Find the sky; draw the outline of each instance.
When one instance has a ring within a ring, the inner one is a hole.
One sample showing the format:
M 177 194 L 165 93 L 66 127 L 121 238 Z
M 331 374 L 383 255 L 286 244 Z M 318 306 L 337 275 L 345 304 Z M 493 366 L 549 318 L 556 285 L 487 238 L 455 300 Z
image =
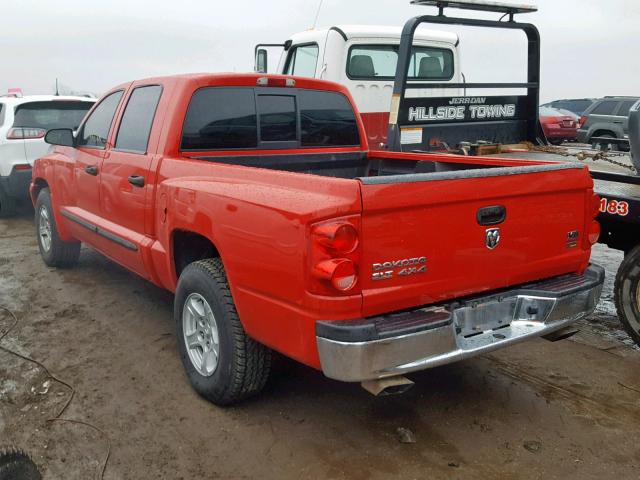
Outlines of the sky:
M 101 0 L 2 0 L 0 38 L 0 94 L 12 87 L 20 87 L 25 94 L 53 93 L 57 77 L 63 90 L 99 94 L 119 83 L 152 76 L 190 72 L 250 71 L 253 66 L 253 47 L 258 42 L 281 43 L 295 33 L 312 28 L 320 0 L 221 1 L 217 0 Z M 632 0 L 520 0 L 538 5 L 540 12 L 520 16 L 521 20 L 533 23 L 540 29 L 542 40 L 542 64 L 541 100 L 640 94 L 640 56 L 636 51 L 638 26 L 640 22 L 640 1 Z M 522 33 L 449 27 L 439 27 L 460 34 L 461 65 L 468 81 L 524 81 L 526 44 Z M 433 8 L 413 6 L 406 0 L 323 0 L 317 23 L 318 27 L 345 24 L 403 25 L 409 17 L 435 12 Z M 497 18 L 497 14 L 474 13 L 482 18 Z M 471 13 L 457 12 L 460 17 Z

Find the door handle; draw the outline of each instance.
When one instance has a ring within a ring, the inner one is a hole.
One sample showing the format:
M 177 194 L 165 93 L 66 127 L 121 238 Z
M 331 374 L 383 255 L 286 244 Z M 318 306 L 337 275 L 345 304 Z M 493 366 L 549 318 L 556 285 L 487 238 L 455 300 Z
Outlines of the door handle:
M 145 183 L 145 180 L 143 176 L 132 175 L 134 176 L 129 176 L 128 179 L 129 183 L 135 186 L 139 187 L 143 187 Z
M 85 167 L 85 172 L 90 175 L 95 176 L 97 176 L 98 172 L 98 167 L 94 165 L 90 165 Z
M 484 226 L 496 225 L 501 223 L 505 221 L 506 217 L 506 208 L 501 205 L 495 205 L 497 206 L 492 206 L 480 208 L 477 212 L 477 221 L 479 225 Z

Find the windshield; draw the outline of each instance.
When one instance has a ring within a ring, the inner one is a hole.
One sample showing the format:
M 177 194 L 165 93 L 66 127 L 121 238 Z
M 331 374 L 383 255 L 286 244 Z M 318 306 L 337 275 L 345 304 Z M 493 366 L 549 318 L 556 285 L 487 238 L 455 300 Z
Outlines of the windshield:
M 15 113 L 14 127 L 24 127 L 48 129 L 61 128 L 66 128 L 77 129 L 86 113 L 92 106 L 94 102 L 86 101 L 59 101 L 46 101 L 25 103 L 17 106 Z

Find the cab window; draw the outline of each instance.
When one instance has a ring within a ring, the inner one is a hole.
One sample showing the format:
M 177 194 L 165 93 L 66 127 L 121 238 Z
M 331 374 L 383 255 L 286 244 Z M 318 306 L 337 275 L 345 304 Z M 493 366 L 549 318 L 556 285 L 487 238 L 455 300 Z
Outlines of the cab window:
M 350 79 L 371 80 L 391 80 L 395 78 L 398 56 L 398 45 L 355 45 L 350 48 L 347 63 L 347 75 Z M 454 69 L 453 52 L 448 49 L 429 47 L 413 47 L 408 74 L 408 79 L 425 80 L 449 80 L 453 77 Z
M 113 93 L 104 98 L 86 120 L 78 137 L 78 146 L 82 146 L 102 149 L 106 148 L 109 131 L 118 105 L 123 94 L 122 90 Z
M 293 47 L 288 57 L 285 69 L 285 74 L 299 76 L 314 78 L 316 70 L 319 51 L 317 44 L 310 44 Z

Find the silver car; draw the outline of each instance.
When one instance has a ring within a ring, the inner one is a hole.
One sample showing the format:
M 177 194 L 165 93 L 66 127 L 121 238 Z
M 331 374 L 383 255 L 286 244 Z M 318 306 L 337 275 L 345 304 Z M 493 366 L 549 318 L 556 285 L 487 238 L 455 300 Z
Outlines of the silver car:
M 580 120 L 580 125 L 577 135 L 578 142 L 583 143 L 592 143 L 592 137 L 602 137 L 616 139 L 628 139 L 628 118 L 630 110 L 640 99 L 640 97 L 606 97 L 598 100 L 586 110 Z M 629 148 L 620 144 L 620 150 Z M 611 145 L 616 148 L 616 143 Z

